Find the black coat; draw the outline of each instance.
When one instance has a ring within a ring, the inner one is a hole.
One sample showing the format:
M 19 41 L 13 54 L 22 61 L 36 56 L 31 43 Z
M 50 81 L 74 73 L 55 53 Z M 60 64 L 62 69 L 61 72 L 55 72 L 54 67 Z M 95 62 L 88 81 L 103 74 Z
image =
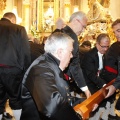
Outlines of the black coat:
M 76 81 L 79 88 L 87 86 L 86 85 L 85 80 L 83 76 L 82 70 L 80 66 L 80 62 L 79 51 L 79 45 L 78 38 L 76 34 L 74 32 L 70 27 L 66 25 L 62 30 L 61 28 L 61 32 L 65 33 L 71 37 L 74 41 L 73 48 L 74 48 L 73 51 L 73 58 L 72 58 L 68 67 L 65 72 L 72 78 Z
M 50 54 L 46 54 L 42 55 L 35 60 L 30 67 L 26 73 L 23 80 L 22 85 L 22 100 L 23 104 L 22 111 L 21 120 L 79 120 L 79 119 L 76 114 L 72 107 L 68 104 L 68 98 L 67 94 L 69 91 L 68 86 L 66 82 L 63 78 L 63 72 L 60 70 L 59 65 L 59 60 L 58 60 Z
M 8 19 L 2 18 L 0 21 L 0 64 L 2 64 L 10 66 L 17 67 L 22 70 L 25 70 L 29 66 L 31 61 L 30 54 L 30 49 L 28 41 L 28 39 L 26 31 L 24 27 L 16 24 L 11 23 Z
M 98 76 L 97 72 L 98 74 L 99 63 L 99 59 L 97 51 L 98 53 L 98 51 L 96 47 L 90 50 L 90 51 L 86 53 L 83 59 L 82 66 L 83 73 L 88 87 L 90 91 L 92 94 L 99 90 L 106 82 L 99 76 Z
M 104 76 L 103 76 L 105 80 L 109 82 L 113 79 L 117 77 L 118 73 L 118 58 L 120 55 L 120 42 L 116 42 L 112 44 L 108 50 L 106 56 L 106 60 L 105 67 Z
M 31 41 L 29 41 L 30 47 L 31 61 L 32 62 L 41 55 L 44 54 L 45 50 L 44 52 L 44 44 L 38 44 Z

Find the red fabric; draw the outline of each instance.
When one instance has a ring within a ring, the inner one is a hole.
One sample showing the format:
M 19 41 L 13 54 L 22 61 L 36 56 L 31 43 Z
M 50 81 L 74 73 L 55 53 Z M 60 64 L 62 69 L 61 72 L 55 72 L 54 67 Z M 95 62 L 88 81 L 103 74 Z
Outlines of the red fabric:
M 68 75 L 64 73 L 65 79 L 68 80 L 69 80 L 69 76 Z
M 115 69 L 109 66 L 105 66 L 105 68 L 106 70 L 115 74 L 118 74 L 118 71 Z
M 0 64 L 0 68 L 1 67 L 9 68 L 10 66 L 2 64 Z

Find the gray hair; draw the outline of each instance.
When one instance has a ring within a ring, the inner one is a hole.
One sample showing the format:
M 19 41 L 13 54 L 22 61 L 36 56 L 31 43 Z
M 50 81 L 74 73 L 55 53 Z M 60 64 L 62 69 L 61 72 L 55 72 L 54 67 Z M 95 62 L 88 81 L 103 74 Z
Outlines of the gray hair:
M 74 18 L 82 19 L 85 18 L 87 19 L 87 17 L 85 13 L 81 11 L 77 11 L 79 12 L 74 12 L 71 16 L 69 20 L 70 23 Z
M 68 43 L 71 42 L 73 43 L 74 42 L 72 38 L 66 34 L 64 33 L 58 32 L 54 32 L 56 33 L 51 34 L 47 39 L 45 43 L 44 50 L 45 48 L 45 52 L 50 53 L 52 54 L 53 52 L 53 54 L 57 52 L 56 51 L 60 48 L 64 48 L 63 49 L 67 48 Z

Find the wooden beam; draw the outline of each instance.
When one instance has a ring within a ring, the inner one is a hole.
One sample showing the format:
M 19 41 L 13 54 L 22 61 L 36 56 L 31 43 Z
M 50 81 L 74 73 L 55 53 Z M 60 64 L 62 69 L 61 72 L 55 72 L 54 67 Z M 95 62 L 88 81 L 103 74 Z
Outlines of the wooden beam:
M 112 83 L 116 80 L 114 79 L 105 86 L 92 95 L 87 99 L 80 104 L 79 104 L 74 107 L 74 110 L 82 116 L 83 120 L 85 120 L 89 118 L 89 115 L 91 111 L 92 111 L 95 104 L 98 104 L 98 106 L 100 102 L 104 99 L 105 99 L 106 94 L 107 96 L 108 90 L 107 92 L 106 87 L 110 86 L 112 84 L 114 84 Z

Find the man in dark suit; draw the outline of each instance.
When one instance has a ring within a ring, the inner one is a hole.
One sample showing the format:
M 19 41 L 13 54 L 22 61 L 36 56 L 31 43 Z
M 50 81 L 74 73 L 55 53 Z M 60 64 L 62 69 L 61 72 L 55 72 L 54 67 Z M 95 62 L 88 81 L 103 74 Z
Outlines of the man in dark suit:
M 104 34 L 101 34 L 97 37 L 96 46 L 86 53 L 85 55 L 81 66 L 82 66 L 82 68 L 86 82 L 88 86 L 88 87 L 92 94 L 99 90 L 102 86 L 103 88 L 104 83 L 105 85 L 106 83 L 102 78 L 101 80 L 100 73 L 104 66 L 103 67 L 103 62 L 102 58 L 104 54 L 105 54 L 108 49 L 110 44 L 110 40 L 108 35 L 103 33 Z
M 61 33 L 62 32 L 70 36 L 74 41 L 73 47 L 74 47 L 73 53 L 73 57 L 70 62 L 69 66 L 66 68 L 64 72 L 71 78 L 75 81 L 80 89 L 84 92 L 87 97 L 87 98 L 91 95 L 89 91 L 87 86 L 86 85 L 85 80 L 83 76 L 82 70 L 80 66 L 79 49 L 79 44 L 77 35 L 78 37 L 85 29 L 87 25 L 87 18 L 85 13 L 81 11 L 79 11 L 74 13 L 73 13 L 70 18 L 69 21 L 69 22 L 65 27 L 61 29 Z
M 8 97 L 9 101 L 9 104 L 12 110 L 15 117 L 15 119 L 19 120 L 21 108 L 20 93 L 20 91 L 21 81 L 24 73 L 29 66 L 30 64 L 30 51 L 29 46 L 28 39 L 25 28 L 22 26 L 15 24 L 16 22 L 16 17 L 13 13 L 9 12 L 4 14 L 2 19 L 0 21 L 0 114 L 3 114 L 5 108 L 5 104 Z M 0 115 L 0 119 L 2 116 L 3 115 Z
M 113 43 L 108 51 L 106 56 L 107 58 L 107 60 L 105 68 L 104 76 L 108 81 L 112 81 L 110 80 L 115 79 L 117 77 L 117 80 L 119 77 L 116 76 L 118 76 L 119 76 L 118 73 L 119 68 L 118 67 L 118 59 L 120 55 L 120 19 L 116 19 L 112 24 L 112 28 L 114 33 L 117 40 L 117 41 Z M 120 111 L 120 97 L 117 102 L 115 108 L 116 106 L 116 109 Z M 116 83 L 118 84 L 117 81 Z
M 85 54 L 82 64 L 82 68 L 85 79 L 88 87 L 91 93 L 93 94 L 101 88 L 106 84 L 106 81 L 105 80 L 101 78 L 101 72 L 104 66 L 103 62 L 104 64 L 103 55 L 105 54 L 109 47 L 110 43 L 110 39 L 108 35 L 103 33 L 99 35 L 98 36 L 96 42 L 96 46 L 88 52 Z M 98 120 L 100 116 L 100 112 L 100 108 L 98 108 L 99 111 L 97 112 L 96 113 L 91 119 L 92 120 Z M 103 110 L 105 114 L 105 115 L 103 114 L 101 119 L 107 120 L 108 118 L 107 119 L 108 115 L 107 117 L 107 110 L 105 113 L 104 107 Z M 106 102 L 103 104 L 102 102 L 103 108 L 105 105 L 106 107 Z

